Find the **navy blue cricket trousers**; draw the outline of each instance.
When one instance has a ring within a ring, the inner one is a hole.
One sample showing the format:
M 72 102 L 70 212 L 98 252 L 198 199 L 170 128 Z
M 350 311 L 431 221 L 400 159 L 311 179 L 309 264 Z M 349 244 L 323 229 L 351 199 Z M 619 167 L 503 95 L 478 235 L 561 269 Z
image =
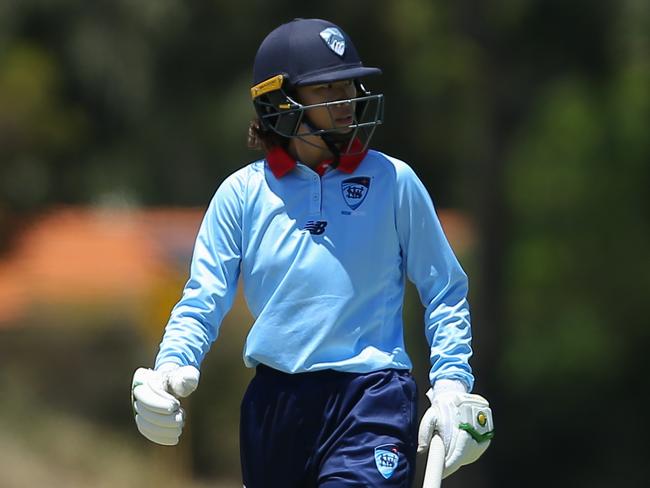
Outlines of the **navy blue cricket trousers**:
M 417 385 L 408 371 L 384 370 L 365 374 L 337 372 L 332 370 L 297 374 L 286 374 L 265 366 L 258 366 L 257 371 L 244 396 L 241 408 L 240 443 L 243 480 L 246 488 L 324 488 L 371 487 L 410 488 L 414 477 L 417 442 Z

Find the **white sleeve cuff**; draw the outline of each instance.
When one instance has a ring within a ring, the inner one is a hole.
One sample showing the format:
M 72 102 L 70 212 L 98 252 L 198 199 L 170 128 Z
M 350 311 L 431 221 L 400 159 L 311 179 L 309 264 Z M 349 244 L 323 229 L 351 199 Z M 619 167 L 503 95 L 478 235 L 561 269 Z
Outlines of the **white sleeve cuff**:
M 159 365 L 155 370 L 162 373 L 169 372 L 176 369 L 180 367 L 180 365 L 172 362 L 167 362 Z
M 468 393 L 468 389 L 464 383 L 458 380 L 444 379 L 440 379 L 434 382 L 432 396 L 436 396 L 437 394 L 450 392 L 463 393 Z

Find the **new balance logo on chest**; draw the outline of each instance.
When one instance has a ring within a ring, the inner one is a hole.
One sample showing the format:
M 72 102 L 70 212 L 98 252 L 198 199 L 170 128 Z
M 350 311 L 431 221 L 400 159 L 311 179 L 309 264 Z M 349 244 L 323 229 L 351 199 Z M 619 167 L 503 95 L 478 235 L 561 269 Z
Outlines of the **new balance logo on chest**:
M 309 231 L 313 235 L 320 235 L 324 233 L 327 225 L 327 221 L 318 220 L 314 221 L 315 220 L 310 220 L 304 225 L 303 229 Z

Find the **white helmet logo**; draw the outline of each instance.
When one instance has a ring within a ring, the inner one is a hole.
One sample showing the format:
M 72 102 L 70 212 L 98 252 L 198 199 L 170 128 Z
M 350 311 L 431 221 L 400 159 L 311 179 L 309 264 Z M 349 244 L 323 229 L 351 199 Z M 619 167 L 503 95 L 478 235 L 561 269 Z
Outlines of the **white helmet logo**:
M 345 51 L 345 39 L 339 29 L 333 27 L 329 27 L 320 32 L 320 35 L 330 49 L 338 55 L 342 57 Z

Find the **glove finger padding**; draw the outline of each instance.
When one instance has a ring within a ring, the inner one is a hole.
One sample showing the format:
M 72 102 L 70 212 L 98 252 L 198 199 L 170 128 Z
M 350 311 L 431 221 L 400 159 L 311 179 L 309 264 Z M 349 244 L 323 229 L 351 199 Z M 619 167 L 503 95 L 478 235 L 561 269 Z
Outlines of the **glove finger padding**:
M 177 412 L 170 414 L 162 414 L 149 410 L 140 402 L 136 400 L 134 403 L 134 408 L 136 415 L 136 421 L 138 417 L 152 424 L 162 428 L 181 430 L 184 424 L 184 411 L 181 407 Z
M 181 420 L 180 424 L 175 427 L 168 428 L 157 425 L 149 421 L 143 416 L 138 414 L 135 418 L 136 424 L 139 431 L 142 435 L 151 441 L 161 445 L 165 445 L 170 446 L 178 444 L 182 429 L 183 421 Z M 184 419 L 184 413 L 182 409 L 176 415 L 180 415 L 181 419 Z
M 177 365 L 169 364 L 157 370 L 142 368 L 137 369 L 133 377 L 131 398 L 136 424 L 139 432 L 148 439 L 156 443 L 169 446 L 178 444 L 184 423 L 185 413 L 175 395 L 184 397 L 192 393 L 198 385 L 199 373 L 194 366 L 178 367 Z

